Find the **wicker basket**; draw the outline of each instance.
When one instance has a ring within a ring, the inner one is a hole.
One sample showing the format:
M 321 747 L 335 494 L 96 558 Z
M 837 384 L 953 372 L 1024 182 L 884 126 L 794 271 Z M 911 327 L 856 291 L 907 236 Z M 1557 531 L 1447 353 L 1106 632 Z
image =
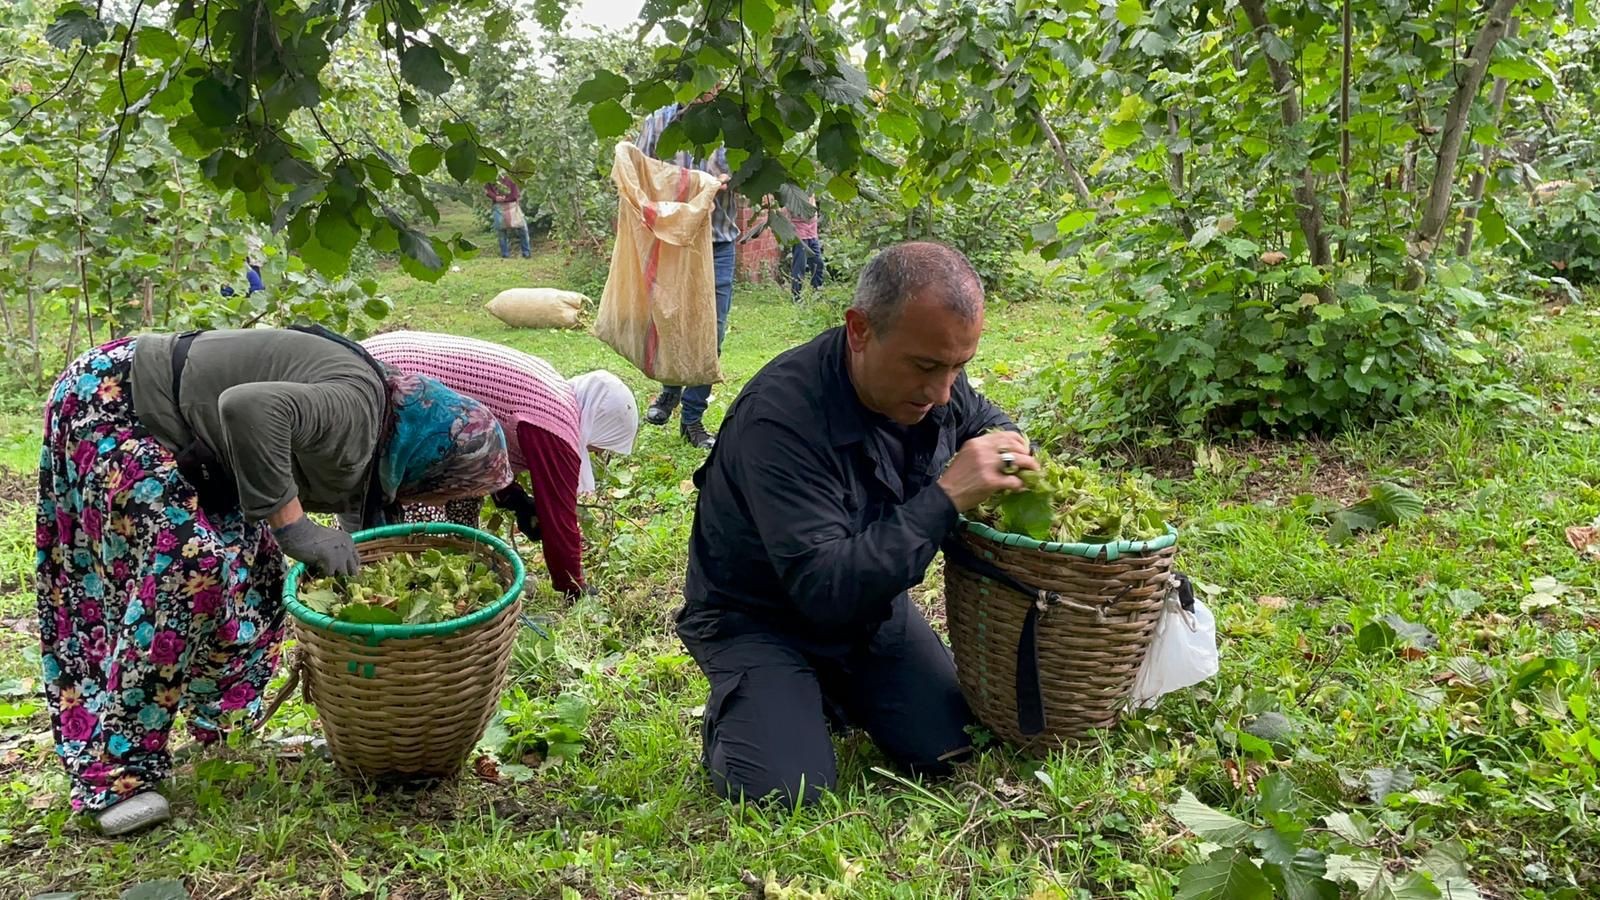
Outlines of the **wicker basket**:
M 976 522 L 966 522 L 946 550 L 946 605 L 948 625 L 961 688 L 975 714 L 994 733 L 1029 750 L 1048 750 L 1114 724 L 1143 662 L 1168 593 L 1176 587 L 1172 569 L 1176 545 L 1176 531 L 1155 540 L 1104 545 L 1043 543 L 1021 535 L 1001 533 Z
M 508 588 L 495 604 L 462 618 L 426 625 L 374 625 L 338 621 L 298 603 L 296 590 L 305 568 L 297 563 L 287 576 L 283 595 L 301 646 L 297 657 L 304 695 L 316 707 L 333 761 L 346 773 L 372 779 L 444 777 L 458 773 L 496 710 L 519 624 L 520 598 L 525 574 L 521 561 L 506 544 L 484 532 L 454 524 L 430 523 L 376 528 L 353 535 L 365 563 L 402 553 L 436 549 L 472 553 L 487 559 Z

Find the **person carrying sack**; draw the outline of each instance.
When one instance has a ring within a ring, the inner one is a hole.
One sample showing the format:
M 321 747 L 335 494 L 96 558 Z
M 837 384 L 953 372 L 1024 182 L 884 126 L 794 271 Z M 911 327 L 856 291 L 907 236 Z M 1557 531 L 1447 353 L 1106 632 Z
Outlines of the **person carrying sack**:
M 493 206 L 494 227 L 498 236 L 501 258 L 509 258 L 509 239 L 512 234 L 519 235 L 522 258 L 531 258 L 531 243 L 526 219 L 520 204 L 520 187 L 504 172 L 497 181 L 485 184 L 485 192 Z
M 717 345 L 719 356 L 731 307 L 736 260 L 736 243 L 740 236 L 736 195 L 726 187 L 731 174 L 724 148 L 719 148 L 706 160 L 696 160 L 688 152 L 681 152 L 671 161 L 682 167 L 701 170 L 717 177 L 722 186 L 715 200 L 712 217 L 712 253 L 715 282 Z M 682 409 L 680 434 L 687 443 L 701 450 L 711 450 L 716 436 L 703 425 L 703 418 L 710 401 L 711 385 L 701 384 L 696 386 L 665 385 L 647 409 L 645 419 L 650 425 L 665 426 L 681 403 Z M 659 109 L 645 119 L 636 146 L 647 156 L 658 158 L 656 150 L 661 134 L 691 106 L 712 102 L 720 91 L 713 89 L 700 96 L 691 105 L 675 104 Z

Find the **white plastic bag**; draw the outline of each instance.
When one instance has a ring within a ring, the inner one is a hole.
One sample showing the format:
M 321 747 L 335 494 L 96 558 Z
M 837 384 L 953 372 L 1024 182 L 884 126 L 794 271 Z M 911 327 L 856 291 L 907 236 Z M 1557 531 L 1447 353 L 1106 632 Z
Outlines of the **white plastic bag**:
M 1195 599 L 1193 613 L 1183 610 L 1177 591 L 1172 591 L 1167 599 L 1146 658 L 1136 678 L 1131 696 L 1131 703 L 1136 708 L 1153 706 L 1162 695 L 1199 683 L 1216 675 L 1220 669 L 1214 616 L 1201 600 Z

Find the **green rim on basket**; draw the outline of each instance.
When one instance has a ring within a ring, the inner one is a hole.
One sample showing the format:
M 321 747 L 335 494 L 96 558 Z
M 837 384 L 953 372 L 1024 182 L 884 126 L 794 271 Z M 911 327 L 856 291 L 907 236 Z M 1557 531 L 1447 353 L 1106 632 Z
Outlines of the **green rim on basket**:
M 1123 555 L 1149 553 L 1172 547 L 1177 543 L 1178 530 L 1169 524 L 1167 533 L 1159 537 L 1143 541 L 1122 541 L 1104 544 L 1039 541 L 1026 535 L 998 531 L 983 523 L 963 518 L 962 523 L 967 530 L 976 535 L 1008 546 L 1083 557 L 1093 559 L 1100 558 L 1114 560 Z
M 383 640 L 446 635 L 493 619 L 515 600 L 523 589 L 526 572 L 521 559 L 505 542 L 481 530 L 449 523 L 417 523 L 387 526 L 356 532 L 352 537 L 357 544 L 377 539 L 405 537 L 418 534 L 439 535 L 461 538 L 485 545 L 509 562 L 512 572 L 511 583 L 505 593 L 493 604 L 469 615 L 441 622 L 416 625 L 405 625 L 344 622 L 311 609 L 297 600 L 300 579 L 306 570 L 303 563 L 296 562 L 287 574 L 283 589 L 283 599 L 289 612 L 301 622 L 339 634 L 363 638 L 375 643 Z

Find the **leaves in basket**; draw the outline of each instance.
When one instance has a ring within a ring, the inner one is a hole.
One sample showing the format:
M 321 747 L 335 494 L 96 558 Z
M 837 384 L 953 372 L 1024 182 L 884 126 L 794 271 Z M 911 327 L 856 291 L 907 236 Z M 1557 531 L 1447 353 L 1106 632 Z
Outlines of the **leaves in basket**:
M 339 610 L 336 618 L 342 621 L 363 624 L 401 624 L 403 620 L 399 613 L 388 607 L 364 603 L 349 603 L 342 606 Z
M 307 607 L 348 623 L 429 625 L 468 615 L 492 604 L 503 594 L 503 586 L 495 572 L 474 555 L 429 549 L 420 554 L 399 554 L 368 565 L 354 578 L 337 577 L 307 581 L 298 598 Z
M 1170 507 L 1157 497 L 1146 482 L 1130 474 L 1118 480 L 1091 469 L 1065 465 L 1042 454 L 1037 457 L 1042 468 L 1036 473 L 1029 472 L 1022 474 L 1027 490 L 1001 495 L 979 509 L 976 517 L 1003 532 L 1022 534 L 1041 541 L 1104 543 L 1153 539 L 1166 533 Z

